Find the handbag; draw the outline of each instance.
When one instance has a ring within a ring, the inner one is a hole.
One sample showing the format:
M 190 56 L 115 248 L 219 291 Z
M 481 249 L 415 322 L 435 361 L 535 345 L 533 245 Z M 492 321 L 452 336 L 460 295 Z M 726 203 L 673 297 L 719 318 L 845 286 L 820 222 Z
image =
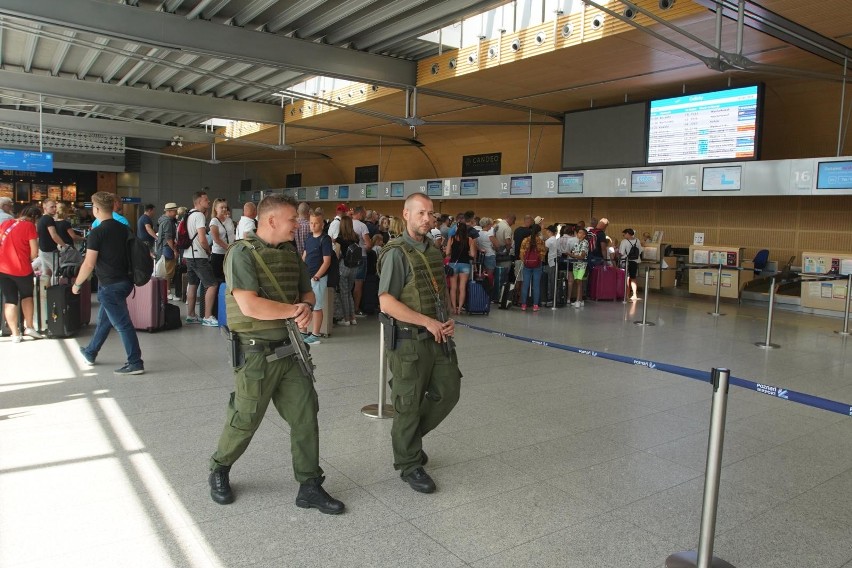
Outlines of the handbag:
M 164 255 L 157 260 L 154 266 L 153 275 L 151 276 L 158 278 L 166 278 L 167 274 L 166 264 L 166 259 Z

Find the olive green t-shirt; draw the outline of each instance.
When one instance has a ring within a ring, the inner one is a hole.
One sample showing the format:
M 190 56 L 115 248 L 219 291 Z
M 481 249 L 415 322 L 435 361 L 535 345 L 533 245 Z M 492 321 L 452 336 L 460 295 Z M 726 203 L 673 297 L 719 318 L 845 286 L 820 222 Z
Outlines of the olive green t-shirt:
M 273 290 L 268 291 L 261 288 L 256 274 L 263 269 L 255 264 L 256 260 L 251 250 L 239 241 L 234 243 L 225 258 L 224 269 L 227 284 L 226 293 L 230 294 L 232 289 L 246 290 L 256 292 L 258 296 L 266 298 L 277 297 L 277 292 Z M 288 334 L 282 319 L 281 329 L 264 330 L 247 333 L 241 333 L 241 336 L 267 341 L 279 341 L 287 338 Z M 313 290 L 312 289 L 306 265 L 302 260 L 298 259 L 300 273 L 298 284 L 300 294 Z M 295 303 L 300 298 L 286 298 L 287 303 Z M 281 243 L 277 248 L 293 247 L 288 243 Z

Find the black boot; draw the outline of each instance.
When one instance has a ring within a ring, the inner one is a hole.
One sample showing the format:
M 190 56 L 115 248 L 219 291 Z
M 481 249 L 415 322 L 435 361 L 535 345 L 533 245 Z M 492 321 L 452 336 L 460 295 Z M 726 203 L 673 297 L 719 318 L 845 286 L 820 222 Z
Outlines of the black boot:
M 418 467 L 408 474 L 401 477 L 402 480 L 406 482 L 416 491 L 423 493 L 431 493 L 436 490 L 436 486 L 433 480 L 425 471 L 422 467 Z
M 344 512 L 345 506 L 342 502 L 331 497 L 321 486 L 325 479 L 323 476 L 310 479 L 301 484 L 296 500 L 296 506 L 303 508 L 317 508 L 321 513 L 328 514 L 340 514 Z
M 234 496 L 229 483 L 229 476 L 230 466 L 219 466 L 216 470 L 212 471 L 209 476 L 210 493 L 213 501 L 222 505 L 231 504 L 234 500 Z

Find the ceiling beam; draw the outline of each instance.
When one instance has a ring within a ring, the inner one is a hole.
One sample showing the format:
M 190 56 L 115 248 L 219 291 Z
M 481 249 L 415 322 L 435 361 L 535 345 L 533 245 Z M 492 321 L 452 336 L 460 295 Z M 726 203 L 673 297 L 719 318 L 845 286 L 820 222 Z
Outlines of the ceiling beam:
M 204 114 L 212 117 L 268 123 L 282 123 L 281 108 L 275 105 L 246 102 L 227 99 L 217 99 L 213 97 L 182 94 L 132 87 L 122 87 L 108 84 L 0 70 L 0 84 L 4 90 L 18 91 L 103 104 Z
M 64 0 L 60 2 L 34 2 L 30 0 L 0 0 L 0 14 L 92 33 L 128 41 L 174 50 L 201 53 L 209 56 L 297 70 L 307 73 L 337 77 L 360 82 L 402 86 L 414 86 L 416 81 L 416 63 L 332 46 L 195 19 L 191 20 L 172 14 L 93 0 Z

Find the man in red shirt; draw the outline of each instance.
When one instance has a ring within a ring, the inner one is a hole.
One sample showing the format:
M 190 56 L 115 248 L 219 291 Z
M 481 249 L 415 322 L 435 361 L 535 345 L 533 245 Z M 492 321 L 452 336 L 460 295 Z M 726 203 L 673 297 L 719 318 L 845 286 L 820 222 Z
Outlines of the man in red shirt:
M 38 339 L 43 337 L 36 330 L 33 320 L 34 304 L 33 297 L 34 275 L 31 263 L 38 255 L 38 236 L 35 223 L 41 216 L 41 210 L 36 206 L 26 206 L 18 219 L 8 219 L 0 225 L 0 291 L 3 297 L 5 318 L 11 330 L 13 343 L 20 343 L 24 337 L 19 332 L 18 311 L 18 301 L 20 303 L 25 325 L 24 335 Z

